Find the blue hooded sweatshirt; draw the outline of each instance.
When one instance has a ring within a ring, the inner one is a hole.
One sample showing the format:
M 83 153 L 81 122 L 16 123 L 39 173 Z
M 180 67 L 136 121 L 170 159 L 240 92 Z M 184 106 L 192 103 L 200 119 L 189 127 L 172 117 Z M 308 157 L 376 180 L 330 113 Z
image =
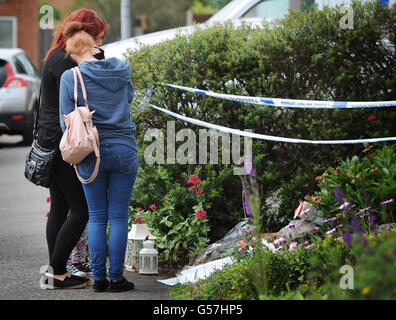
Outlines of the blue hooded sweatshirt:
M 136 146 L 136 124 L 131 120 L 130 111 L 130 105 L 134 96 L 134 90 L 130 80 L 131 72 L 129 64 L 116 58 L 110 58 L 96 61 L 85 61 L 79 65 L 87 93 L 88 106 L 91 111 L 95 110 L 93 117 L 93 123 L 97 128 L 99 132 L 99 138 L 100 144 L 111 143 L 121 143 Z M 63 133 L 66 129 L 63 119 L 63 115 L 67 115 L 74 110 L 74 79 L 72 70 L 67 70 L 62 75 L 60 83 L 60 98 L 59 105 L 60 123 Z M 78 79 L 78 106 L 82 106 L 85 104 L 83 98 L 80 84 Z

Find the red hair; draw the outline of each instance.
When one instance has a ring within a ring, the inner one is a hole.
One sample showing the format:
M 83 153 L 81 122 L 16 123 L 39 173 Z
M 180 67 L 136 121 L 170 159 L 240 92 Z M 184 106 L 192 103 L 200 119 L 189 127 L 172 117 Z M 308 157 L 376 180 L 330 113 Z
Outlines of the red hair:
M 66 45 L 66 40 L 63 34 L 65 26 L 70 22 L 80 22 L 84 24 L 84 31 L 91 35 L 94 40 L 97 40 L 98 36 L 103 32 L 107 32 L 107 24 L 105 20 L 101 17 L 94 11 L 89 9 L 78 9 L 70 14 L 63 22 L 60 26 L 58 26 L 52 43 L 50 48 L 45 56 L 44 61 L 46 61 L 52 52 L 58 49 L 65 49 Z

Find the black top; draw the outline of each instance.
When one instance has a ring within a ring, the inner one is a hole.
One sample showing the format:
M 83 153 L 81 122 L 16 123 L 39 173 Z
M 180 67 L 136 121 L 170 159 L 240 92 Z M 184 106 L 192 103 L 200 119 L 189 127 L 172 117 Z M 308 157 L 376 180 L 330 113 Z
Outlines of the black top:
M 64 49 L 58 49 L 53 51 L 44 64 L 42 74 L 41 88 L 42 94 L 41 98 L 37 132 L 38 132 L 38 142 L 42 147 L 50 149 L 58 149 L 62 135 L 62 131 L 60 126 L 59 111 L 59 98 L 60 80 L 63 72 L 76 66 L 77 66 L 76 62 L 68 55 Z M 100 60 L 105 58 L 104 55 L 104 51 L 100 48 L 101 52 L 94 57 Z

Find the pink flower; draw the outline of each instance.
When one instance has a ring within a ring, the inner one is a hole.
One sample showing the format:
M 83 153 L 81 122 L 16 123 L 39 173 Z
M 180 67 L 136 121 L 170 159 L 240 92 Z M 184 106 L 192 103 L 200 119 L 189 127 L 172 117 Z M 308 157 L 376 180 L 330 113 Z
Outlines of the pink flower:
M 281 238 L 275 239 L 272 243 L 275 245 L 277 245 L 285 241 L 286 241 L 286 239 L 282 237 Z
M 279 246 L 277 249 L 276 248 L 274 252 L 281 251 L 279 250 L 283 249 L 283 246 Z
M 368 121 L 372 122 L 376 120 L 376 116 L 372 115 L 371 114 L 368 118 Z
M 50 213 L 50 212 L 49 210 L 46 214 L 46 217 L 48 217 Z
M 195 185 L 191 186 L 188 190 L 190 192 L 191 192 L 195 189 Z
M 164 200 L 164 203 L 168 204 L 166 203 L 170 202 L 168 200 Z
M 153 204 L 152 203 L 149 207 L 150 210 L 154 211 L 154 210 L 158 208 Z
M 246 242 L 244 240 L 240 240 L 237 242 L 237 246 L 241 248 L 245 248 L 246 246 Z
M 337 217 L 335 217 L 328 219 L 324 220 L 325 224 L 327 222 L 329 222 L 337 220 Z
M 391 199 L 381 202 L 381 205 L 383 205 L 391 203 L 395 200 L 394 199 Z
M 197 183 L 195 182 L 199 180 L 198 176 L 194 175 L 190 175 L 190 176 L 187 183 L 195 183 L 193 184 Z
M 305 247 L 305 249 L 308 249 L 314 246 L 313 242 L 312 244 Z
M 325 233 L 327 235 L 329 235 L 335 232 L 336 230 L 336 228 L 334 228 L 330 230 Z
M 340 224 L 335 227 L 339 228 L 342 228 L 343 226 L 344 225 Z
M 143 217 L 141 216 L 137 216 L 135 219 L 136 224 L 140 224 Z
M 138 208 L 138 211 L 143 211 L 143 209 L 142 208 Z
M 297 242 L 292 242 L 289 247 L 289 251 L 294 251 L 297 246 Z
M 49 195 L 46 199 L 46 201 L 48 204 L 51 200 L 51 198 Z
M 198 209 L 196 212 L 196 219 L 199 220 L 207 218 L 207 213 L 206 211 L 202 209 Z
M 358 214 L 359 213 L 371 210 L 372 208 L 373 207 L 369 206 L 365 208 L 360 210 L 359 210 Z
M 203 193 L 203 189 L 202 188 L 195 192 L 197 194 L 195 195 L 199 195 Z

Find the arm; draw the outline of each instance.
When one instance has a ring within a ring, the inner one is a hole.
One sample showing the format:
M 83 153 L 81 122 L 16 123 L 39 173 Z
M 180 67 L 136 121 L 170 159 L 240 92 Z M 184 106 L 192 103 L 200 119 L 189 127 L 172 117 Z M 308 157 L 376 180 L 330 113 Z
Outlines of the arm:
M 62 132 L 66 131 L 66 127 L 63 119 L 63 115 L 66 115 L 73 111 L 75 107 L 74 102 L 74 98 L 69 89 L 69 87 L 72 87 L 74 82 L 72 74 L 72 70 L 68 70 L 63 73 L 60 82 L 59 105 L 59 119 Z
M 135 94 L 134 89 L 132 83 L 129 83 L 128 88 L 128 103 L 131 104 L 134 97 L 134 92 Z

